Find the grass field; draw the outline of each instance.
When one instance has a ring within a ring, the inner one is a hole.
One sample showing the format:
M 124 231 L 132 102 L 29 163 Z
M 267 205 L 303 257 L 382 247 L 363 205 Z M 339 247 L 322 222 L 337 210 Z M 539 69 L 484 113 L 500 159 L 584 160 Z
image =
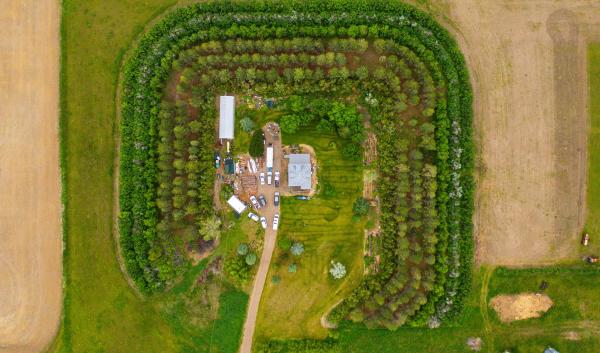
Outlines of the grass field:
M 553 268 L 530 270 L 498 270 L 493 273 L 488 283 L 486 279 L 487 268 L 474 275 L 473 291 L 466 302 L 464 315 L 455 327 L 446 327 L 433 330 L 401 328 L 394 332 L 385 330 L 368 330 L 359 325 L 344 324 L 340 329 L 340 341 L 343 352 L 379 352 L 383 353 L 446 352 L 472 352 L 466 345 L 467 337 L 481 337 L 484 342 L 482 352 L 500 352 L 507 350 L 513 353 L 542 353 L 546 347 L 551 346 L 562 352 L 595 353 L 600 352 L 600 308 L 597 299 L 600 294 L 600 272 L 589 267 L 582 268 Z M 504 325 L 498 321 L 493 310 L 481 304 L 484 297 L 487 303 L 494 296 L 501 293 L 506 294 L 537 290 L 542 279 L 550 282 L 546 292 L 556 304 L 540 319 L 531 319 Z M 569 332 L 576 332 L 580 340 L 569 340 L 564 336 Z
M 594 43 L 589 46 L 588 59 L 589 64 L 588 73 L 590 89 L 589 95 L 590 107 L 590 131 L 588 143 L 589 163 L 589 167 L 587 197 L 587 210 L 586 229 L 590 234 L 591 238 L 590 248 L 597 253 L 600 251 L 600 43 Z
M 283 197 L 281 207 L 281 224 L 278 238 L 286 237 L 304 243 L 305 251 L 301 257 L 286 256 L 282 250 L 276 248 L 260 306 L 256 335 L 273 338 L 310 337 L 323 338 L 328 333 L 320 324 L 320 317 L 357 285 L 363 275 L 363 257 L 362 257 L 364 221 L 352 221 L 352 205 L 362 191 L 362 163 L 343 160 L 337 147 L 329 144 L 340 140 L 336 136 L 316 133 L 311 127 L 291 136 L 283 135 L 283 144 L 309 144 L 315 149 L 319 165 L 317 173 L 321 193 L 307 202 Z M 348 275 L 342 280 L 333 280 L 328 272 L 331 259 L 345 264 Z M 298 267 L 297 273 L 288 273 L 289 263 L 296 263 Z M 274 285 L 269 279 L 274 275 L 280 275 L 281 283 Z M 323 188 L 328 188 L 328 194 L 324 195 Z
M 177 295 L 178 290 L 168 296 L 140 300 L 128 285 L 118 266 L 114 237 L 112 233 L 114 140 L 116 127 L 115 95 L 121 61 L 128 47 L 149 21 L 174 4 L 174 0 L 120 1 L 94 0 L 67 0 L 63 2 L 62 35 L 61 104 L 61 153 L 63 173 L 63 197 L 66 207 L 64 218 L 65 250 L 64 265 L 66 283 L 62 325 L 59 334 L 50 351 L 63 352 L 158 352 L 209 351 L 236 352 L 247 300 L 245 293 L 229 288 L 222 293 L 218 319 L 210 329 L 192 331 L 182 315 L 176 320 L 164 313 L 163 304 Z M 188 273 L 189 279 L 183 283 L 191 284 L 201 269 L 201 265 Z

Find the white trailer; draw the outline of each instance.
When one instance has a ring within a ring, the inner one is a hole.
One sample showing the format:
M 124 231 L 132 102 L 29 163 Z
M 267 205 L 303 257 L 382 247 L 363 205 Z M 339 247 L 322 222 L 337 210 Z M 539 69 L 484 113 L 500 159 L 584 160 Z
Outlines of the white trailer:
M 267 149 L 267 155 L 266 160 L 267 170 L 268 172 L 272 172 L 273 166 L 273 157 L 274 159 L 273 152 L 273 148 L 272 146 L 268 146 Z

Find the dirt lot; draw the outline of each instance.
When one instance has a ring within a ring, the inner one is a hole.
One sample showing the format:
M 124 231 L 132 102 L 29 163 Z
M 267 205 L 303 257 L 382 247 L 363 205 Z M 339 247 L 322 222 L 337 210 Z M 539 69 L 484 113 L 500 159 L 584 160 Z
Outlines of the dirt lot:
M 600 36 L 600 3 L 596 0 L 503 0 L 443 0 L 429 6 L 456 36 L 466 57 L 472 77 L 475 101 L 474 110 L 474 135 L 478 152 L 477 168 L 478 186 L 476 197 L 475 230 L 478 262 L 496 265 L 529 265 L 546 264 L 560 260 L 574 259 L 585 217 L 585 204 L 587 129 L 588 124 L 587 101 L 586 44 L 590 38 L 597 40 Z
M 511 295 L 498 295 L 491 299 L 490 305 L 496 312 L 502 322 L 508 322 L 540 317 L 552 307 L 553 301 L 546 295 L 530 293 L 523 293 L 525 294 Z
M 0 12 L 0 238 L 2 242 L 0 249 L 0 352 L 39 352 L 50 343 L 58 328 L 61 306 L 61 252 L 60 185 L 58 158 L 59 5 L 57 0 L 4 0 Z

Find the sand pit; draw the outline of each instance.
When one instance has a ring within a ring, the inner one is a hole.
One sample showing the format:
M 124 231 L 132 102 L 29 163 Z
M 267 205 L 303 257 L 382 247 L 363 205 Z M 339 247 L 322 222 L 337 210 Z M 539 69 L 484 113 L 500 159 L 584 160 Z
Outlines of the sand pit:
M 547 295 L 530 293 L 523 293 L 525 294 L 511 295 L 499 295 L 495 297 L 490 301 L 490 305 L 496 312 L 502 322 L 509 322 L 539 317 L 549 310 L 552 306 L 553 302 Z
M 60 181 L 58 147 L 59 5 L 57 0 L 3 0 L 0 12 L 0 236 L 2 243 L 0 250 L 0 353 L 23 353 L 43 351 L 55 336 L 60 321 L 61 299 L 61 264 Z

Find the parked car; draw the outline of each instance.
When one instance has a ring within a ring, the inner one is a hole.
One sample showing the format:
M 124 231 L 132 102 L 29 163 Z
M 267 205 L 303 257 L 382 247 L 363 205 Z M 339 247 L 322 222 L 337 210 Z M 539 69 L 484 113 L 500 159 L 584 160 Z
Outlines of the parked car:
M 267 172 L 267 184 L 270 185 L 272 184 L 272 172 Z
M 254 221 L 258 222 L 259 220 L 259 216 L 251 212 L 249 212 L 248 215 L 248 217 Z
M 257 199 L 253 194 L 251 197 L 250 195 L 250 200 L 252 204 L 255 209 L 259 209 L 261 207 Z
M 275 171 L 274 178 L 275 187 L 279 187 L 280 183 L 280 173 L 279 171 Z
M 265 173 L 263 172 L 262 171 L 259 175 L 260 180 L 260 184 L 263 185 L 265 185 Z
M 258 199 L 259 202 L 261 206 L 262 207 L 266 206 L 266 199 L 264 195 L 262 194 L 261 194 Z
M 267 219 L 265 217 L 261 217 L 260 219 L 261 225 L 263 229 L 266 229 L 268 225 L 267 223 Z
M 273 230 L 277 230 L 278 229 L 279 215 L 280 214 L 275 214 L 273 220 L 272 228 Z
M 279 192 L 275 192 L 274 195 L 274 204 L 275 206 L 279 206 L 279 199 L 280 195 Z

